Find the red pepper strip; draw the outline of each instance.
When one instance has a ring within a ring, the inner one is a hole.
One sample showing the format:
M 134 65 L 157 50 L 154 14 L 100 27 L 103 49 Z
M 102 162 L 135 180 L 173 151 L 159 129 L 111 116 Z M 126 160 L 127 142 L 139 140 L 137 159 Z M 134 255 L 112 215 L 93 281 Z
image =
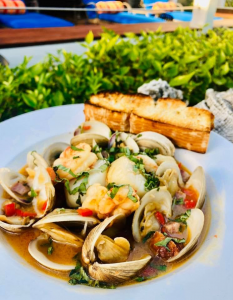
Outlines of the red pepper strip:
M 91 126 L 83 126 L 83 130 L 86 130 L 84 131 L 89 130 L 91 129 Z
M 12 216 L 14 215 L 16 211 L 15 207 L 15 203 L 9 203 L 11 204 L 6 204 L 4 207 L 5 214 L 7 217 Z
M 166 224 L 165 223 L 165 220 L 163 214 L 159 212 L 157 212 L 156 211 L 155 216 L 158 222 L 162 225 Z
M 178 163 L 179 170 L 180 169 L 182 168 L 182 163 Z
M 23 212 L 22 210 L 18 209 L 16 209 L 16 215 L 22 217 L 34 217 L 38 214 L 34 213 L 28 212 Z
M 45 201 L 41 209 L 44 211 L 46 209 L 47 205 L 47 201 Z
M 93 215 L 93 211 L 87 208 L 79 208 L 77 211 L 79 215 L 84 216 L 92 216 Z

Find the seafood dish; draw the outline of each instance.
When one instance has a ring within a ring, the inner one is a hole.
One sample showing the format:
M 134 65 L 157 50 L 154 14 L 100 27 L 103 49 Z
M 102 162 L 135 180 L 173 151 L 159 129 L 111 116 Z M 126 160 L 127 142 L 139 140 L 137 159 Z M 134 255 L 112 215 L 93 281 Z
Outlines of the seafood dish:
M 104 123 L 94 120 L 89 120 L 77 127 L 69 144 L 62 141 L 54 143 L 45 148 L 43 154 L 31 149 L 28 153 L 24 164 L 20 170 L 0 169 L 1 200 L 0 211 L 0 228 L 10 245 L 32 265 L 44 273 L 67 280 L 72 285 L 84 284 L 92 287 L 109 288 L 146 281 L 171 272 L 189 259 L 201 246 L 208 230 L 208 204 L 206 198 L 206 182 L 203 168 L 199 166 L 191 172 L 180 162 L 175 159 L 175 145 L 165 136 L 153 131 L 145 131 L 135 134 L 117 130 L 113 131 Z

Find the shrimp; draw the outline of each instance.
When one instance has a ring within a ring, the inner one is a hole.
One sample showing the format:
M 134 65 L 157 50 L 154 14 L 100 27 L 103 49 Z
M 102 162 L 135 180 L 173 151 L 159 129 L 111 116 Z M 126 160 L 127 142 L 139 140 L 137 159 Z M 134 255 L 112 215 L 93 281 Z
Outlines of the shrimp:
M 110 196 L 111 189 L 109 192 L 106 187 L 104 187 L 99 184 L 94 184 L 88 188 L 87 192 L 86 197 L 83 203 L 82 208 L 87 208 L 93 211 L 94 215 L 101 219 L 114 215 L 119 214 L 123 214 L 128 217 L 132 213 L 139 207 L 140 203 L 140 198 L 133 189 L 132 197 L 135 197 L 135 201 L 131 200 L 128 196 L 129 192 L 129 187 L 128 185 L 120 187 L 113 199 Z
M 81 143 L 74 147 L 78 149 L 79 150 L 75 150 L 70 147 L 70 146 L 65 149 L 61 154 L 59 158 L 55 160 L 53 166 L 57 166 L 61 165 L 66 168 L 70 169 L 74 174 L 77 174 L 87 170 L 94 164 L 95 164 L 98 159 L 96 155 L 97 154 L 92 153 L 90 145 L 89 145 L 85 143 Z M 68 172 L 59 169 L 58 168 L 57 173 L 61 179 L 62 178 L 70 180 L 74 178 L 75 177 Z

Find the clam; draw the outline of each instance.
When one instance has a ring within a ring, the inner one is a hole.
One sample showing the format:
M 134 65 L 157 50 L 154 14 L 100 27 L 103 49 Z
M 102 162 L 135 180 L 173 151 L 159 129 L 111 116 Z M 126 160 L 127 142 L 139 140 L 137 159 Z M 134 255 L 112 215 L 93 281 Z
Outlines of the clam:
M 94 168 L 88 171 L 89 175 L 87 179 L 88 180 L 86 184 L 86 189 L 90 186 L 96 183 L 98 183 L 102 186 L 106 186 L 106 182 L 107 170 L 108 170 L 107 165 L 105 171 L 102 166 L 106 165 L 106 161 L 104 160 L 98 160 L 94 166 Z M 82 204 L 84 202 L 86 195 L 77 191 L 75 194 L 69 193 L 69 192 L 65 187 L 66 202 L 69 207 L 74 208 L 81 204 L 80 203 L 76 204 L 78 199 L 78 203 L 80 198 Z M 74 191 L 74 189 L 78 189 L 83 182 L 84 181 L 84 177 L 78 180 L 74 179 L 72 179 L 69 183 L 69 185 L 70 191 Z
M 155 158 L 154 156 L 154 159 L 157 164 L 158 165 L 162 164 L 164 162 L 176 162 L 174 158 L 171 156 L 167 156 L 159 154 L 158 155 L 157 154 Z
M 101 261 L 105 263 L 117 263 L 126 261 L 128 257 L 130 250 L 130 245 L 127 239 L 126 239 L 122 237 L 118 237 L 113 240 L 109 237 L 105 235 L 100 235 L 99 239 L 97 241 L 95 246 L 98 253 L 98 256 Z
M 90 145 L 91 147 L 93 144 L 93 139 L 99 145 L 105 145 L 107 144 L 109 140 L 111 135 L 111 131 L 109 127 L 105 124 L 101 122 L 95 121 L 87 121 L 82 124 L 81 129 L 81 133 L 74 136 L 71 140 L 71 144 L 75 146 L 76 145 L 80 143 L 86 143 Z
M 160 154 L 168 156 L 174 156 L 175 151 L 175 147 L 174 146 L 170 140 L 164 136 L 158 133 L 149 131 L 145 131 L 147 132 L 143 132 L 138 135 L 137 136 L 135 140 L 137 143 L 140 149 L 144 150 L 147 149 L 153 149 L 158 148 Z
M 82 226 L 86 223 L 88 227 L 89 227 L 93 226 L 101 222 L 99 220 L 93 217 L 86 217 L 79 215 L 75 209 L 71 209 L 57 208 L 36 223 L 35 223 L 33 227 L 35 227 L 39 226 L 43 224 L 54 223 L 63 223 L 67 225 L 73 225 L 77 226 L 78 225 Z
M 26 205 L 30 204 L 32 199 L 27 195 L 22 196 L 22 195 L 19 194 L 12 191 L 11 188 L 18 182 L 25 184 L 27 181 L 26 177 L 22 175 L 7 168 L 1 168 L 0 171 L 0 184 L 5 191 L 11 197 L 18 202 Z
M 168 190 L 172 196 L 173 197 L 180 188 L 179 189 L 178 180 L 178 175 L 176 170 L 172 169 L 168 169 L 164 172 L 163 176 L 160 179 L 160 183 L 165 186 L 166 186 Z
M 156 210 L 164 214 L 168 217 L 171 217 L 172 213 L 172 198 L 169 192 L 166 187 L 160 187 L 160 189 L 154 189 L 145 194 L 143 198 L 141 199 L 141 203 L 139 207 L 135 212 L 132 224 L 132 231 L 135 242 L 140 242 L 142 239 L 142 231 L 144 236 L 151 231 L 155 231 L 159 229 L 157 220 L 154 219 L 152 215 Z M 147 227 L 142 230 L 143 226 Z
M 48 165 L 44 158 L 35 151 L 30 151 L 27 155 L 27 165 L 30 169 L 34 169 L 36 167 L 41 166 L 45 168 L 49 167 L 48 166 Z
M 202 167 L 200 166 L 196 168 L 190 177 L 185 186 L 187 189 L 191 187 L 192 188 L 197 191 L 199 195 L 198 198 L 196 206 L 196 208 L 201 208 L 203 205 L 205 200 L 206 188 L 206 183 L 204 171 Z
M 49 166 L 52 166 L 54 161 L 58 158 L 59 158 L 61 153 L 68 147 L 69 147 L 69 144 L 63 142 L 59 142 L 52 144 L 44 150 L 43 157 Z
M 137 144 L 134 140 L 130 135 L 131 134 L 129 134 L 122 132 L 117 135 L 117 139 L 118 141 L 122 141 L 125 145 L 128 148 L 134 153 L 139 153 L 139 148 Z
M 64 244 L 68 244 L 74 247 L 81 248 L 83 244 L 83 239 L 72 233 L 64 229 L 56 224 L 52 223 L 45 223 L 40 225 L 36 224 L 34 227 L 49 235 L 54 241 Z
M 193 248 L 197 242 L 200 235 L 202 231 L 204 224 L 204 215 L 202 211 L 200 209 L 196 208 L 195 209 L 191 209 L 191 214 L 187 220 L 187 226 L 189 234 L 189 237 L 188 242 L 182 250 L 175 256 L 167 260 L 167 262 L 172 262 L 179 259 L 185 254 Z
M 42 234 L 44 235 L 41 235 L 34 240 L 30 242 L 28 249 L 28 250 L 32 257 L 42 265 L 48 268 L 59 271 L 69 271 L 75 268 L 75 260 L 73 264 L 60 264 L 53 262 L 46 257 L 40 250 L 39 252 L 39 248 L 42 243 L 44 243 L 44 244 L 49 242 L 49 236 L 46 234 Z
M 146 193 L 145 188 L 145 184 L 146 180 L 144 176 L 143 175 L 139 173 L 135 173 L 134 168 L 135 163 L 130 160 L 125 156 L 122 156 L 114 161 L 111 165 L 108 172 L 107 177 L 107 182 L 110 183 L 114 182 L 116 184 L 128 184 L 132 186 L 137 192 L 140 198 L 141 197 Z
M 151 256 L 147 255 L 140 259 L 135 261 L 131 261 L 116 263 L 101 264 L 97 262 L 95 262 L 96 258 L 95 259 L 94 249 L 98 243 L 98 241 L 102 233 L 107 227 L 108 225 L 112 223 L 117 219 L 122 217 L 122 215 L 116 215 L 109 218 L 107 218 L 101 223 L 93 229 L 91 231 L 88 235 L 83 245 L 82 250 L 82 262 L 88 271 L 89 274 L 93 279 L 106 282 L 114 283 L 118 283 L 126 281 L 135 276 L 139 271 L 145 267 L 151 258 Z
M 156 175 L 160 177 L 162 177 L 166 171 L 166 170 L 170 169 L 171 170 L 175 170 L 178 175 L 178 182 L 181 188 L 182 186 L 183 188 L 184 184 L 181 174 L 180 170 L 177 164 L 174 159 L 174 161 L 166 161 L 160 164 L 156 172 Z
M 29 218 L 25 218 L 17 216 L 6 217 L 5 215 L 0 215 L 0 228 L 1 228 L 12 233 L 19 233 L 23 231 L 23 230 L 28 228 L 36 221 L 33 219 L 29 220 Z

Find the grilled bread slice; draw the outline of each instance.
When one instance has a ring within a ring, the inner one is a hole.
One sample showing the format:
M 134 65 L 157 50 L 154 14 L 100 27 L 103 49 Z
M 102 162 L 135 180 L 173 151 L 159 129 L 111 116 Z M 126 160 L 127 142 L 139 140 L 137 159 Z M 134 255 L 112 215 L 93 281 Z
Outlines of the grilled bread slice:
M 192 107 L 187 107 L 183 101 L 175 99 L 159 99 L 156 103 L 151 97 L 140 94 L 127 95 L 116 92 L 112 93 L 101 93 L 91 96 L 89 103 L 85 104 L 84 112 L 87 120 L 94 119 L 106 123 L 111 129 L 121 131 L 127 131 L 133 133 L 137 133 L 145 131 L 154 131 L 163 134 L 172 140 L 177 146 L 202 153 L 206 153 L 211 129 L 214 127 L 214 118 L 213 114 L 206 110 Z
M 169 138 L 176 146 L 201 153 L 205 153 L 207 149 L 209 140 L 210 132 L 206 131 L 200 131 L 172 125 L 151 120 L 143 118 L 133 114 L 130 114 L 130 132 L 136 134 L 145 131 L 153 131 L 161 134 Z
M 128 113 L 114 111 L 94 105 L 86 103 L 85 102 L 84 109 L 85 119 L 86 121 L 93 120 L 99 121 L 105 123 L 110 128 L 115 131 L 119 131 L 128 132 L 130 131 L 130 114 Z

